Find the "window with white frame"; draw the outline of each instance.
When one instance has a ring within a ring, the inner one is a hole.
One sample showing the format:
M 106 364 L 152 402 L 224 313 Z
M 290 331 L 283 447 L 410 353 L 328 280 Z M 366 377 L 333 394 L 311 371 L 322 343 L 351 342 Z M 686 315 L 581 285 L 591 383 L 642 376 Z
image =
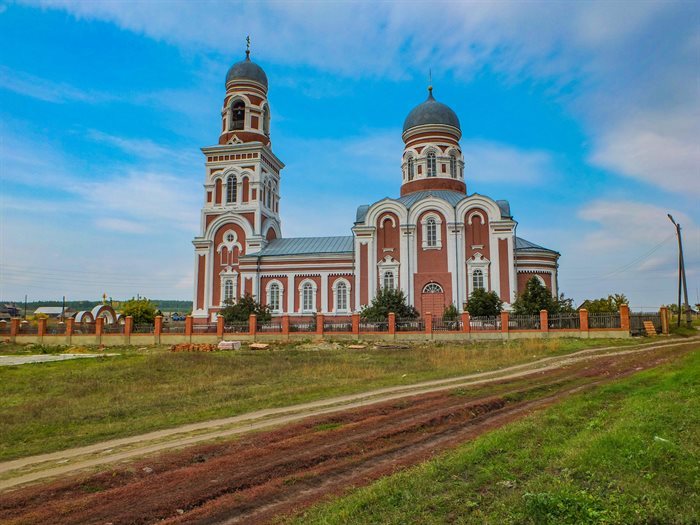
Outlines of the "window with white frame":
M 426 242 L 428 247 L 437 247 L 437 227 L 436 220 L 431 217 L 426 222 Z
M 457 178 L 457 160 L 456 155 L 453 151 L 450 155 L 450 175 L 453 179 Z
M 227 179 L 227 188 L 226 201 L 229 203 L 235 203 L 237 199 L 237 178 L 234 176 L 229 176 Z
M 436 155 L 434 151 L 429 151 L 427 155 L 427 177 L 437 177 L 436 159 Z
M 439 284 L 435 283 L 428 283 L 423 289 L 422 293 L 426 294 L 435 293 L 443 293 L 443 289 L 442 288 Z
M 386 270 L 383 275 L 383 281 L 382 285 L 384 289 L 391 290 L 395 289 L 395 279 L 394 272 L 390 270 Z
M 415 175 L 415 162 L 413 156 L 409 156 L 407 162 L 407 171 L 408 181 L 412 181 L 414 179 Z
M 474 269 L 472 276 L 472 290 L 483 289 L 485 288 L 484 283 L 484 275 L 482 269 Z
M 347 312 L 349 308 L 348 307 L 348 298 L 349 292 L 347 284 L 344 282 L 339 282 L 336 287 L 336 311 L 341 312 Z
M 280 312 L 281 296 L 281 291 L 280 284 L 276 282 L 272 282 L 269 286 L 268 291 L 268 306 L 272 312 Z
M 311 312 L 315 311 L 315 292 L 314 285 L 310 282 L 306 281 L 302 286 L 301 291 L 301 300 L 302 312 Z
M 224 295 L 223 299 L 225 303 L 233 301 L 234 297 L 234 287 L 232 279 L 226 279 L 224 283 Z
M 422 249 L 440 249 L 442 246 L 441 233 L 442 235 L 441 228 L 442 220 L 437 214 L 431 213 L 423 218 L 421 222 L 422 230 Z

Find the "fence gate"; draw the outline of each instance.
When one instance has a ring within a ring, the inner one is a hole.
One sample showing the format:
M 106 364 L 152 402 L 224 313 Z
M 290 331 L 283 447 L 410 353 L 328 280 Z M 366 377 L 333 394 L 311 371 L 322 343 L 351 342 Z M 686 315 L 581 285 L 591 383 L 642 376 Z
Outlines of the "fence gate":
M 424 315 L 430 313 L 438 317 L 442 316 L 445 306 L 445 301 L 444 292 L 441 286 L 436 283 L 429 283 L 424 288 L 421 295 L 421 314 Z

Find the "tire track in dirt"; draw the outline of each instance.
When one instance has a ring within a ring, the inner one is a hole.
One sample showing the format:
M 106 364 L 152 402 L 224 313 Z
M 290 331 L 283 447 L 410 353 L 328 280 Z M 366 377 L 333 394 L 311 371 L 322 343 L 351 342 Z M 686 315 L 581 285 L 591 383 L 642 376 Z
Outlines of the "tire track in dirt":
M 555 402 L 572 393 L 665 362 L 698 346 L 691 341 L 682 347 L 663 347 L 645 352 L 619 352 L 593 360 L 583 360 L 523 378 L 500 379 L 489 384 L 456 391 L 434 392 L 313 418 L 260 434 L 244 436 L 241 440 L 230 443 L 198 446 L 148 459 L 132 465 L 94 475 L 85 475 L 6 493 L 0 502 L 0 516 L 8 523 L 182 523 L 264 523 L 274 518 L 300 509 L 328 495 L 333 495 L 424 460 L 436 453 Z
M 631 347 L 611 347 L 587 349 L 563 356 L 550 357 L 497 370 L 444 379 L 386 388 L 287 407 L 262 410 L 233 417 L 186 425 L 179 427 L 57 452 L 0 463 L 0 491 L 41 480 L 70 474 L 80 470 L 98 467 L 170 449 L 176 449 L 199 443 L 292 423 L 308 417 L 316 416 L 431 392 L 437 392 L 450 389 L 533 375 L 587 360 L 674 347 L 698 341 L 700 336 L 678 341 L 655 342 Z

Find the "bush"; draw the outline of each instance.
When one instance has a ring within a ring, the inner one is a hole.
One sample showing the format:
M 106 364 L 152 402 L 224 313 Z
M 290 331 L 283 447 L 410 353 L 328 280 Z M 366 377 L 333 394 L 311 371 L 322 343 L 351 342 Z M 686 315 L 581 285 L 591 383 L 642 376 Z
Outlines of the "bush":
M 405 295 L 402 290 L 382 288 L 377 294 L 370 305 L 363 307 L 360 314 L 363 321 L 374 322 L 382 322 L 387 320 L 390 312 L 395 313 L 396 317 L 402 319 L 413 319 L 417 318 L 419 314 L 415 308 L 407 304 Z
M 226 306 L 218 314 L 223 317 L 226 323 L 239 323 L 248 321 L 251 314 L 256 314 L 258 322 L 264 323 L 271 321 L 271 313 L 268 305 L 262 305 L 255 300 L 250 294 L 244 294 L 246 295 L 237 301 L 228 300 L 225 302 Z
M 134 324 L 153 324 L 156 314 L 156 305 L 147 298 L 132 298 L 121 305 L 121 313 L 125 316 L 132 316 Z
M 457 309 L 454 304 L 449 304 L 451 305 L 446 306 L 443 312 L 442 317 L 444 321 L 456 321 L 459 317 L 459 313 Z
M 477 288 L 470 296 L 467 305 L 467 310 L 471 316 L 494 316 L 499 315 L 503 308 L 503 304 L 498 295 L 494 291 L 488 292 L 481 288 Z
M 606 298 L 602 298 L 593 300 L 588 300 L 584 301 L 581 307 L 587 309 L 589 313 L 617 313 L 621 305 L 630 303 L 624 294 L 613 294 L 615 295 L 610 295 Z

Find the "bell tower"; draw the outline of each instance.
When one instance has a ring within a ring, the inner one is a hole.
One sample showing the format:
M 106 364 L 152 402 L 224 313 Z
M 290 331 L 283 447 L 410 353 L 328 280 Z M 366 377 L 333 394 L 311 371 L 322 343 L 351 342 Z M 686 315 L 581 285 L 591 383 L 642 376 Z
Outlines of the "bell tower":
M 226 91 L 221 112 L 221 126 L 217 145 L 202 148 L 205 160 L 204 202 L 201 214 L 200 235 L 193 240 L 195 248 L 195 291 L 193 305 L 193 317 L 203 320 L 219 310 L 227 301 L 240 299 L 242 288 L 239 261 L 239 256 L 259 252 L 270 240 L 282 237 L 279 213 L 281 172 L 284 165 L 272 151 L 270 137 L 270 111 L 267 97 L 268 80 L 264 70 L 250 59 L 250 43 L 248 38 L 245 59 L 233 64 L 227 74 L 225 84 Z

